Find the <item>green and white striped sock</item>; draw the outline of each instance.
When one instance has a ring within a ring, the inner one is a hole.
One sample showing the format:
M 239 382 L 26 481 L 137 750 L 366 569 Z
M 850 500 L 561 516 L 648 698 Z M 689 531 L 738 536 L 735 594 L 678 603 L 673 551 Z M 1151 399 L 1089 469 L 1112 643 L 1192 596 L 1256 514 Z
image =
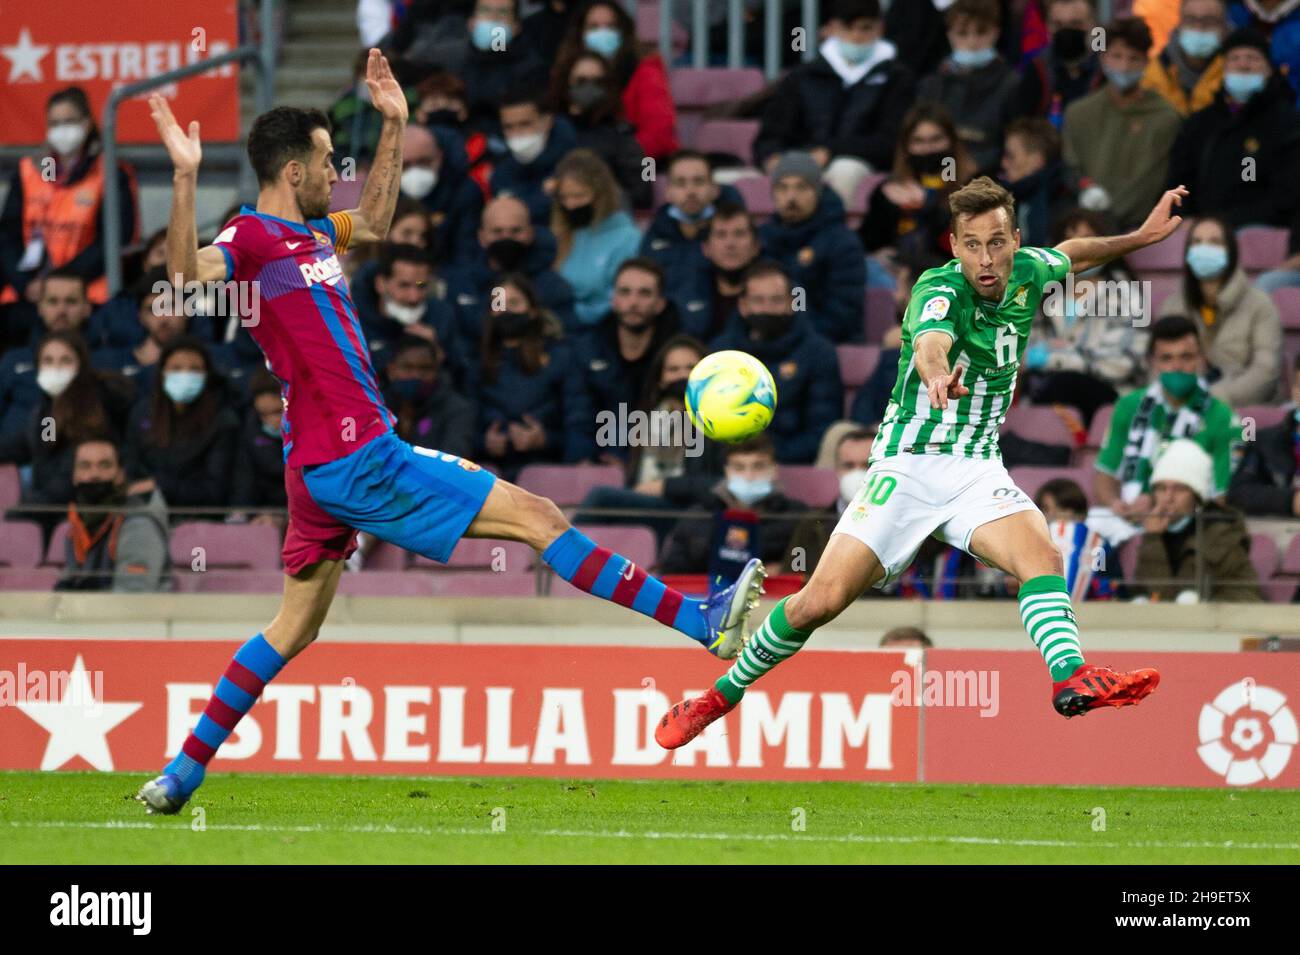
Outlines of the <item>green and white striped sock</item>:
M 782 599 L 751 637 L 728 672 L 714 683 L 719 692 L 731 703 L 739 702 L 747 688 L 779 663 L 793 655 L 801 648 L 813 632 L 796 629 L 787 622 L 784 609 L 788 597 Z
M 1064 578 L 1058 575 L 1042 575 L 1026 581 L 1019 590 L 1019 604 L 1022 623 L 1047 664 L 1054 682 L 1059 682 L 1069 678 L 1084 661 L 1080 645 L 1078 629 Z

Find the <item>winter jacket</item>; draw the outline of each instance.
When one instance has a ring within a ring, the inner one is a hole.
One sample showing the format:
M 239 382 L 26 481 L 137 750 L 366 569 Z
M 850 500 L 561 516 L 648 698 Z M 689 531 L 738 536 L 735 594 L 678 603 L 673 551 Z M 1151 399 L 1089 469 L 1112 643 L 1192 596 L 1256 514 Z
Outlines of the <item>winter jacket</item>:
M 128 425 L 124 461 L 129 481 L 152 476 L 170 507 L 224 507 L 229 504 L 232 487 L 232 475 L 240 428 L 240 422 L 234 411 L 225 406 L 220 407 L 209 426 L 201 433 L 194 432 L 182 421 L 174 430 L 173 441 L 169 447 L 157 447 L 150 442 L 151 400 L 147 397 L 136 405 Z
M 503 273 L 490 267 L 485 250 L 480 245 L 472 258 L 458 265 L 445 267 L 443 274 L 446 284 L 445 298 L 456 311 L 458 332 L 471 352 L 477 352 L 482 333 L 482 317 L 490 303 L 490 292 Z M 548 229 L 536 228 L 534 241 L 518 267 L 533 283 L 543 306 L 558 317 L 566 329 L 576 327 L 573 287 L 552 269 L 556 251 L 555 237 Z
M 817 331 L 835 343 L 862 341 L 864 334 L 864 310 L 866 279 L 866 264 L 861 240 L 845 225 L 843 201 L 830 188 L 823 188 L 813 214 L 803 222 L 787 225 L 776 215 L 759 228 L 759 238 L 764 254 L 776 260 L 789 275 L 792 288 L 803 288 L 807 297 L 807 309 L 814 319 Z
M 771 341 L 752 340 L 742 318 L 737 317 L 726 331 L 710 344 L 710 351 L 733 349 L 749 353 L 765 364 L 776 381 L 777 407 L 769 432 L 774 440 L 778 460 L 784 463 L 811 463 L 815 458 L 824 430 L 843 416 L 843 392 L 836 352 L 831 342 L 815 331 L 807 315 L 795 313 L 789 330 Z
M 366 340 L 372 365 L 382 374 L 391 356 L 391 349 L 407 331 L 407 327 L 385 313 L 375 285 L 379 262 L 373 261 L 360 266 L 350 282 L 354 305 Z M 461 376 L 478 345 L 478 339 L 466 340 L 458 323 L 456 310 L 447 297 L 441 297 L 436 290 L 425 300 L 425 312 L 417 324 L 432 328 L 443 350 L 446 363 L 454 375 Z M 442 288 L 443 296 L 447 296 L 449 290 Z M 435 285 L 446 284 L 435 279 Z
M 615 278 L 619 267 L 624 261 L 637 255 L 642 236 L 627 212 L 617 211 L 600 222 L 576 231 L 567 257 L 558 269 L 559 273 L 572 287 L 574 295 L 574 313 L 580 326 L 590 327 L 608 312 Z
M 660 160 L 665 159 L 679 148 L 676 126 L 676 111 L 670 88 L 667 71 L 658 52 L 642 56 L 625 87 L 622 96 L 622 114 L 635 131 L 636 138 L 645 155 Z
M 1273 401 L 1277 392 L 1283 349 L 1283 334 L 1278 310 L 1270 296 L 1253 285 L 1243 269 L 1238 267 L 1221 291 L 1212 324 L 1206 321 L 1208 310 L 1196 310 L 1187 303 L 1185 286 L 1181 285 L 1164 301 L 1159 316 L 1184 315 L 1198 325 L 1203 349 L 1210 365 L 1218 369 L 1221 375 L 1211 386 L 1210 392 L 1234 408 Z
M 1184 118 L 1211 105 L 1222 84 L 1224 68 L 1222 54 L 1215 55 L 1198 75 L 1194 72 L 1180 46 L 1177 29 L 1170 35 L 1170 41 L 1158 55 L 1150 60 L 1141 82 L 1144 87 L 1158 93 Z
M 737 316 L 736 299 L 724 300 L 718 291 L 718 272 L 712 262 L 701 254 L 694 262 L 687 261 L 681 268 L 666 276 L 667 294 L 676 306 L 681 319 L 683 331 L 705 342 L 722 333 Z
M 1017 181 L 1003 184 L 1013 194 L 1022 245 L 1026 247 L 1042 247 L 1051 245 L 1055 223 L 1078 204 L 1078 189 L 1076 180 L 1062 162 L 1056 161 Z
M 458 262 L 472 256 L 477 243 L 477 234 L 484 204 L 482 191 L 469 174 L 469 161 L 462 136 L 450 127 L 430 127 L 440 146 L 442 160 L 436 185 L 420 203 L 431 213 L 434 246 L 441 261 Z
M 757 515 L 756 540 L 746 542 L 749 554 L 758 557 L 771 566 L 780 566 L 786 557 L 789 542 L 798 520 L 792 515 L 807 511 L 806 505 L 787 497 L 777 488 L 771 494 L 752 505 L 743 505 L 729 493 L 724 479 L 714 484 L 706 503 L 707 513 L 680 519 L 667 537 L 660 563 L 660 573 L 706 573 L 713 557 L 718 515 L 727 510 L 747 511 Z
M 921 208 L 908 211 L 894 204 L 885 193 L 883 188 L 888 180 L 881 180 L 869 197 L 867 213 L 857 233 L 865 250 L 873 252 L 886 247 L 895 249 L 897 259 L 917 275 L 929 269 L 943 265 L 953 258 L 950 235 L 949 191 L 938 188 L 925 188 L 925 198 Z
M 625 360 L 619 351 L 617 319 L 611 312 L 573 340 L 576 364 L 584 378 L 594 412 L 611 411 L 617 414 L 620 405 L 624 405 L 630 410 L 639 407 L 643 397 L 651 365 L 660 348 L 681 329 L 676 307 L 670 301 L 658 318 L 653 336 L 641 358 L 632 362 Z
M 531 220 L 535 225 L 545 226 L 549 223 L 552 203 L 544 188 L 544 183 L 553 176 L 556 167 L 562 158 L 577 147 L 577 137 L 573 125 L 564 117 L 556 116 L 546 143 L 538 157 L 529 163 L 522 163 L 512 154 L 507 154 L 497 162 L 491 177 L 491 190 L 493 197 L 508 195 L 517 197 L 528 207 Z
M 754 144 L 754 162 L 762 168 L 769 156 L 788 150 L 824 147 L 834 156 L 855 156 L 881 171 L 891 166 L 901 120 L 913 102 L 917 85 L 912 71 L 894 56 L 894 47 L 887 41 L 879 41 L 878 62 L 858 81 L 846 89 L 843 80 L 823 55 L 790 71 L 779 84 L 763 110 L 759 132 Z
M 577 136 L 577 146 L 595 152 L 608 166 L 630 204 L 637 209 L 646 209 L 653 203 L 653 179 L 643 176 L 645 155 L 632 129 L 627 123 L 612 119 L 593 124 L 586 123 L 580 118 L 571 118 Z
M 445 56 L 411 58 L 410 65 L 414 73 L 422 76 L 437 68 L 446 69 L 456 74 L 465 82 L 470 126 L 476 129 L 497 131 L 499 127 L 498 111 L 503 98 L 514 89 L 531 87 L 543 91 L 547 86 L 549 64 L 543 62 L 526 43 L 510 42 L 504 50 L 478 50 L 463 33 L 464 39 L 447 49 Z
M 127 498 L 122 512 L 108 516 L 106 521 L 91 528 L 87 527 L 73 504 L 69 508 L 70 529 L 65 544 L 65 566 L 54 590 L 110 590 L 114 592 L 137 593 L 170 590 L 170 582 L 166 572 L 170 566 L 167 504 L 161 492 L 156 489 L 151 492 Z
M 917 89 L 917 101 L 936 101 L 946 107 L 956 123 L 959 137 L 965 145 L 976 165 L 978 172 L 996 175 L 1000 167 L 1003 143 L 1003 130 L 1014 116 L 1015 96 L 1019 81 L 1018 71 L 998 56 L 991 64 L 977 69 L 961 69 L 946 58 L 938 69 L 921 80 Z
M 1219 602 L 1258 602 L 1262 600 L 1257 573 L 1250 559 L 1250 537 L 1240 512 L 1212 503 L 1203 508 L 1200 515 L 1201 532 L 1199 542 L 1196 530 L 1197 519 L 1180 533 L 1144 534 L 1139 545 L 1135 573 L 1138 588 L 1161 600 L 1172 601 L 1183 590 L 1198 590 L 1204 600 Z
M 1238 0 L 1228 9 L 1228 19 L 1233 28 L 1251 26 L 1271 37 L 1271 60 L 1275 67 L 1287 67 L 1290 85 L 1300 103 L 1300 0 L 1284 0 L 1275 10 L 1270 20 L 1264 20 L 1254 8 L 1258 6 L 1250 0 Z
M 1131 294 L 1132 276 L 1122 269 L 1103 267 L 1105 271 L 1096 277 L 1101 282 L 1115 283 L 1108 288 L 1118 290 L 1118 301 L 1112 301 L 1106 286 L 1094 286 L 1095 293 L 1073 303 L 1074 316 L 1063 310 L 1068 307 L 1063 286 L 1060 294 L 1046 301 L 1041 318 L 1035 325 L 1028 347 L 1055 341 L 1065 343 L 1051 349 L 1042 368 L 1050 372 L 1072 371 L 1089 375 L 1120 391 L 1136 386 L 1144 380 L 1148 331 L 1133 320 L 1138 313 L 1138 304 Z
M 1102 85 L 1103 76 L 1098 55 L 1094 53 L 1084 60 L 1077 75 L 1071 75 L 1067 69 L 1057 61 L 1049 45 L 1024 62 L 1020 68 L 1020 81 L 1016 96 L 1016 115 L 1046 118 L 1060 129 L 1065 109 L 1073 102 Z
M 268 435 L 264 430 L 259 416 L 251 411 L 246 416 L 239 435 L 230 501 L 231 506 L 255 508 L 288 506 L 284 480 L 284 463 L 283 440 L 280 435 Z
M 409 404 L 403 401 L 395 386 L 391 384 L 383 390 L 384 401 L 398 419 L 395 429 L 401 438 L 414 446 L 441 451 L 470 459 L 476 454 L 479 436 L 476 432 L 476 410 L 472 401 L 457 391 L 446 376 L 441 374 L 436 377 L 431 391 Z
M 671 215 L 671 204 L 665 203 L 656 210 L 653 218 L 647 228 L 638 255 L 652 257 L 664 267 L 669 291 L 671 291 L 674 277 L 694 270 L 703 258 L 700 235 L 688 239 L 683 235 L 679 221 Z M 716 203 L 726 202 L 744 206 L 743 197 L 733 185 L 722 185 Z
M 1231 482 L 1228 497 L 1229 503 L 1250 516 L 1295 518 L 1294 500 L 1300 488 L 1296 483 L 1297 463 L 1300 458 L 1300 421 L 1294 410 L 1281 424 L 1258 431 L 1255 441 L 1248 443 L 1245 455 Z
M 1180 213 L 1185 217 L 1211 214 L 1223 216 L 1234 228 L 1254 223 L 1290 227 L 1295 219 L 1299 195 L 1294 186 L 1294 170 L 1300 167 L 1300 113 L 1292 103 L 1293 93 L 1283 78 L 1275 74 L 1265 88 L 1233 112 L 1222 89 L 1212 105 L 1190 116 L 1172 150 L 1168 184 L 1185 184 L 1190 194 L 1184 199 Z M 1245 179 L 1243 159 L 1255 159 L 1250 168 L 1254 178 Z

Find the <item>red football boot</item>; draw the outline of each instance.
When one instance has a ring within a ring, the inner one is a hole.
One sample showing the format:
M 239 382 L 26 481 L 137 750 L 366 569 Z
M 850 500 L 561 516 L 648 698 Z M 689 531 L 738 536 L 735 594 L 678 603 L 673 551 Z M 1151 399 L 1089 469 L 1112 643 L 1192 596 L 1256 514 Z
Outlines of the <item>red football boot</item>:
M 1090 710 L 1105 706 L 1119 707 L 1137 704 L 1154 690 L 1159 682 L 1159 674 L 1155 669 L 1145 668 L 1126 673 L 1116 671 L 1108 667 L 1083 664 L 1066 680 L 1053 683 L 1053 706 L 1059 713 L 1068 718 L 1084 714 Z
M 671 750 L 685 745 L 701 733 L 710 724 L 734 708 L 736 704 L 728 702 L 716 687 L 710 687 L 703 696 L 685 700 L 676 704 L 663 716 L 655 730 L 655 740 L 661 747 Z

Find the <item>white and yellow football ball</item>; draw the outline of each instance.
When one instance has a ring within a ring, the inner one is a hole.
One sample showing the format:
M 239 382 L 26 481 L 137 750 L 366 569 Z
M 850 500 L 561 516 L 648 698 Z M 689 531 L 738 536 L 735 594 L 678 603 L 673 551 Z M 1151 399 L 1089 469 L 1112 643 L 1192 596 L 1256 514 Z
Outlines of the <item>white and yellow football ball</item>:
M 688 379 L 686 391 L 686 408 L 691 421 L 709 438 L 723 442 L 736 443 L 749 439 L 762 431 L 771 423 L 777 403 L 775 381 L 765 365 L 755 357 L 741 351 L 729 350 L 709 354 L 695 366 Z

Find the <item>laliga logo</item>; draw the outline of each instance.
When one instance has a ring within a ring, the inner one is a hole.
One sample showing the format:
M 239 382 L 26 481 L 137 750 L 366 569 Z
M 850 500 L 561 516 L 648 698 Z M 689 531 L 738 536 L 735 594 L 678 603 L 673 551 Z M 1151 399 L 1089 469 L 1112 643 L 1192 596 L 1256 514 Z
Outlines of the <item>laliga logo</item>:
M 1286 766 L 1298 738 L 1297 723 L 1282 693 L 1272 688 L 1258 685 L 1248 677 L 1223 690 L 1212 703 L 1202 706 L 1198 726 L 1200 745 L 1197 751 L 1204 763 L 1214 772 L 1223 776 L 1228 784 L 1240 786 L 1278 777 Z

